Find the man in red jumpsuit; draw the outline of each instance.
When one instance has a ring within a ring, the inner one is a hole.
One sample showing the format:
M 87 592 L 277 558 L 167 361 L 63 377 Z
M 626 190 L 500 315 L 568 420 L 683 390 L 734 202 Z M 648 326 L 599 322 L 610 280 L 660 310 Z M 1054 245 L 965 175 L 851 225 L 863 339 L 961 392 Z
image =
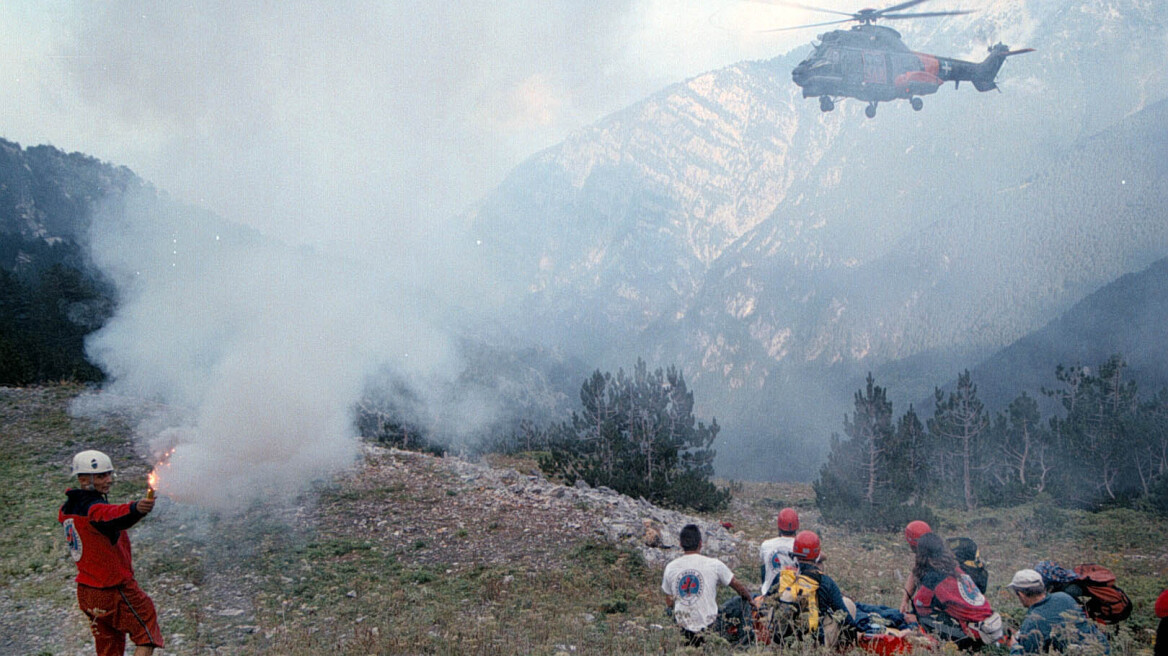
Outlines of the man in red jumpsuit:
M 60 507 L 58 521 L 62 524 L 70 554 L 77 566 L 77 593 L 80 609 L 88 616 L 98 656 L 123 656 L 127 633 L 136 646 L 133 656 L 149 656 L 164 644 L 153 602 L 140 588 L 134 578 L 130 540 L 126 532 L 154 508 L 154 499 L 146 498 L 124 504 L 110 504 L 106 496 L 113 482 L 113 466 L 108 456 L 98 451 L 89 450 L 77 454 L 73 459 L 72 472 L 77 478 L 78 487 L 66 491 L 67 501 Z

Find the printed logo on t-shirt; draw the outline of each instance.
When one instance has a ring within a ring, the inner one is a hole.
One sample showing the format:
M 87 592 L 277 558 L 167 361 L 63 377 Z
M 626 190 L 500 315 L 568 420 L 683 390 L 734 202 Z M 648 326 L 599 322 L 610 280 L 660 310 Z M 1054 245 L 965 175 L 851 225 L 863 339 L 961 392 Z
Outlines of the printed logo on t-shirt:
M 688 602 L 696 600 L 700 595 L 703 588 L 703 582 L 701 573 L 695 570 L 687 570 L 681 574 L 678 580 L 677 587 L 677 596 L 680 602 Z
M 69 550 L 71 558 L 75 562 L 81 561 L 82 556 L 83 546 L 80 535 L 75 527 L 73 519 L 67 519 L 63 524 L 65 536 L 65 540 Z
M 783 568 L 783 560 L 779 551 L 772 552 L 771 561 L 772 569 L 779 570 Z
M 958 587 L 963 600 L 973 606 L 979 606 L 985 604 L 985 599 L 980 590 L 968 575 L 963 573 L 958 578 Z

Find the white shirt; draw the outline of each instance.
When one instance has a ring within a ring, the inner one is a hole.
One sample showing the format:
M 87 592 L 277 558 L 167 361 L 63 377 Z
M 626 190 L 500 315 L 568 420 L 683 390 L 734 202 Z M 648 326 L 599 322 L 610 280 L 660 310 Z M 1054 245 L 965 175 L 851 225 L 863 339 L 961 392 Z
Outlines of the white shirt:
M 797 563 L 791 554 L 794 544 L 794 537 L 776 537 L 763 542 L 760 548 L 760 560 L 765 572 L 760 594 L 765 595 L 778 577 L 782 569 L 797 568 Z
M 716 595 L 717 585 L 729 585 L 734 577 L 729 567 L 717 559 L 698 554 L 688 554 L 672 560 L 665 568 L 662 584 L 662 590 L 674 599 L 673 613 L 675 621 L 684 628 L 695 633 L 701 631 L 713 623 L 717 616 L 718 610 Z

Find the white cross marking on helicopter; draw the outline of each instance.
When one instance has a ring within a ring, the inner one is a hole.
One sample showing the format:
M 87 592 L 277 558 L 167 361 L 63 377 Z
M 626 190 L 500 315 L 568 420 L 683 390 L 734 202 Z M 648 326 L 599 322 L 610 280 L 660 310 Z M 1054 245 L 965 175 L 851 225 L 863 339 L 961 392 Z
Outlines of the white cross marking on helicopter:
M 941 66 L 941 70 L 942 76 L 946 76 L 950 73 L 951 69 L 951 64 L 947 61 L 942 61 Z

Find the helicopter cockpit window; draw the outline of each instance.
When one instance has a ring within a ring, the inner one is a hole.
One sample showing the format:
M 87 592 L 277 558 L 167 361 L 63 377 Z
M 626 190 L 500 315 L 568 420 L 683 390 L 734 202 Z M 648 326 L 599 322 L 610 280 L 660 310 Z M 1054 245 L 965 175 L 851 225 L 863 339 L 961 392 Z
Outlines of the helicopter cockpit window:
M 813 54 L 809 59 L 811 69 L 824 69 L 835 70 L 840 57 L 840 51 L 836 48 L 825 47 L 821 46 L 817 47 Z

